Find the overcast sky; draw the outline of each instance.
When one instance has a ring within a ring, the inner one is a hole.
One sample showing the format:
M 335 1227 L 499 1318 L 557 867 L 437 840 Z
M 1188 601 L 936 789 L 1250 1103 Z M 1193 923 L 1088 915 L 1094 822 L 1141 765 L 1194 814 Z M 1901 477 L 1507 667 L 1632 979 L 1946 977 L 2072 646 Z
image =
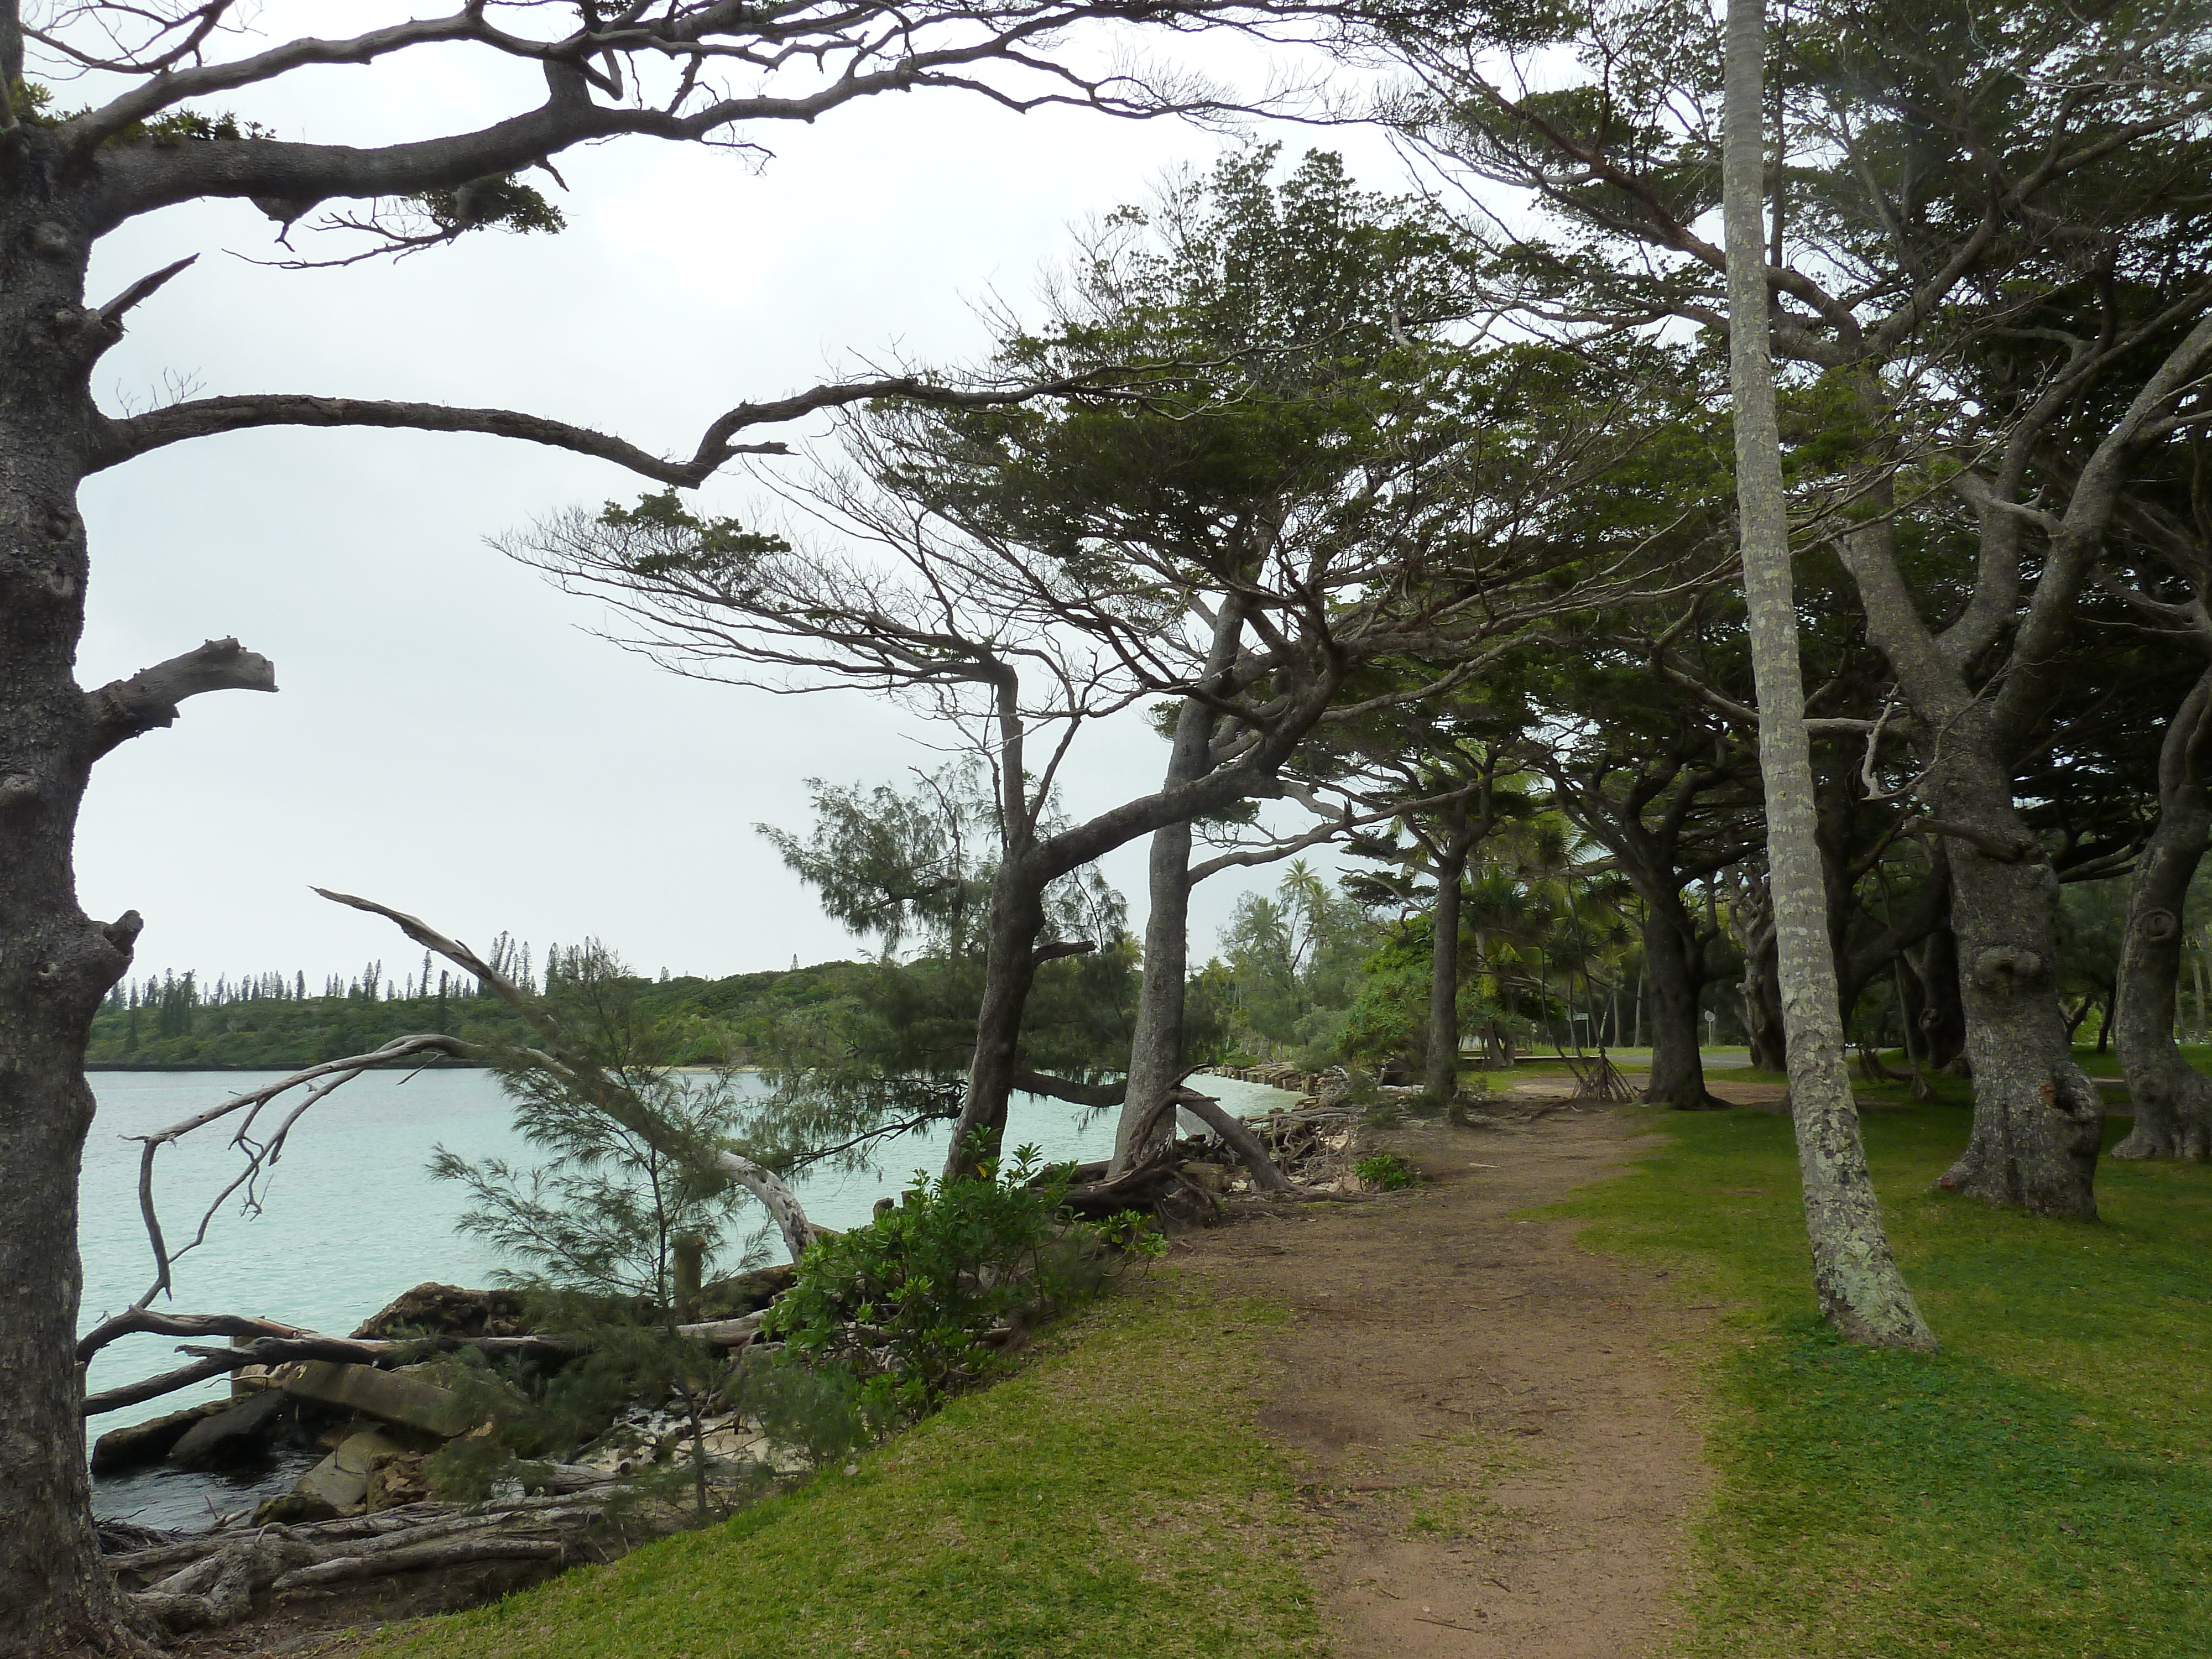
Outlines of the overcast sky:
M 487 547 L 486 539 L 560 505 L 635 496 L 641 482 L 605 464 L 487 437 L 283 429 L 208 439 L 168 449 L 92 481 L 85 497 L 94 571 L 79 678 L 91 686 L 227 634 L 276 660 L 282 694 L 209 696 L 100 764 L 78 842 L 81 896 L 94 915 L 144 914 L 137 972 L 351 971 L 374 957 L 403 973 L 416 954 L 381 923 L 313 898 L 309 883 L 373 895 L 480 945 L 504 928 L 542 947 L 598 934 L 644 972 L 725 974 L 855 953 L 751 828 L 805 823 L 805 779 L 888 782 L 931 759 L 897 708 L 851 692 L 798 699 L 678 680 L 590 635 L 598 615 Z M 615 431 L 647 447 L 689 454 L 703 425 L 734 402 L 784 394 L 876 360 L 975 361 L 990 343 L 973 307 L 992 294 L 1028 307 L 1042 270 L 1066 252 L 1071 224 L 1145 195 L 1166 168 L 1207 166 L 1230 140 L 1178 122 L 1134 124 L 1065 111 L 1020 116 L 951 94 L 873 100 L 805 127 L 751 133 L 775 151 L 757 170 L 734 156 L 636 139 L 563 156 L 562 236 L 479 235 L 411 260 L 304 273 L 267 269 L 274 227 L 246 204 L 184 207 L 134 223 L 100 246 L 92 299 L 188 252 L 200 262 L 139 310 L 97 378 L 108 407 L 143 406 L 173 395 L 285 391 L 514 407 Z M 285 136 L 368 143 L 448 131 L 525 105 L 532 79 L 513 66 L 426 52 L 372 69 L 325 69 L 229 101 Z M 1069 805 L 1096 809 L 1156 785 L 1164 746 L 1135 724 L 1096 735 L 1068 775 Z M 1371 131 L 1255 128 L 1254 135 L 1342 151 L 1372 187 L 1404 184 L 1390 147 Z M 325 36 L 390 15 L 385 6 L 265 6 L 266 29 L 307 15 Z M 1202 888 L 1193 909 L 1194 952 L 1207 953 L 1240 886 L 1231 874 Z M 1109 861 L 1142 931 L 1142 844 Z M 710 507 L 742 510 L 742 479 L 703 492 Z M 1249 76 L 1266 69 L 1243 54 L 1217 62 Z

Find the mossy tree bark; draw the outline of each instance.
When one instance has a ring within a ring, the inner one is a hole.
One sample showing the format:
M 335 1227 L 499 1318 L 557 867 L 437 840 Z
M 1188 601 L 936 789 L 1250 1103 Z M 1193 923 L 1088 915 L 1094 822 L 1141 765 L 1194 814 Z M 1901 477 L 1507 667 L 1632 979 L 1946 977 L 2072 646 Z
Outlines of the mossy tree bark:
M 1869 1175 L 1849 1079 L 1814 801 L 1790 560 L 1790 531 L 1768 335 L 1769 298 L 1762 220 L 1764 0 L 1729 0 L 1726 21 L 1723 178 L 1736 475 L 1744 587 L 1759 717 L 1759 750 L 1768 825 L 1769 884 L 1786 1040 L 1791 1103 L 1816 1292 L 1825 1317 L 1847 1337 L 1881 1346 L 1926 1349 L 1936 1346 L 1889 1249 Z

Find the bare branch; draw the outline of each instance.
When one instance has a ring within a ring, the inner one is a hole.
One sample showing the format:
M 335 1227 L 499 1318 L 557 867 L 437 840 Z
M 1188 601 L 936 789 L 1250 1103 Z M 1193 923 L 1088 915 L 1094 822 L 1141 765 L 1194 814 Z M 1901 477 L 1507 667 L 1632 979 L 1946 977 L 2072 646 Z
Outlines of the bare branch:
M 443 934 L 420 919 L 368 899 L 315 887 L 311 890 L 332 902 L 382 917 L 398 926 L 407 937 L 465 969 L 516 1010 L 545 1039 L 546 1049 L 529 1049 L 530 1055 L 572 1085 L 610 1118 L 638 1133 L 664 1151 L 680 1156 L 693 1149 L 671 1146 L 650 1115 L 641 1111 L 626 1087 L 591 1059 L 571 1048 L 554 1016 L 465 945 Z M 797 1198 L 780 1179 L 760 1164 L 724 1146 L 702 1148 L 722 1174 L 759 1199 L 776 1224 L 795 1261 L 821 1231 L 808 1220 Z
M 174 722 L 181 702 L 189 697 L 218 690 L 243 690 L 273 693 L 277 690 L 272 662 L 242 647 L 234 637 L 205 642 L 202 647 L 87 694 L 93 758 L 97 759 L 130 738 Z
M 696 487 L 736 456 L 788 454 L 788 446 L 779 440 L 738 444 L 736 434 L 757 427 L 786 424 L 817 412 L 879 399 L 897 398 L 941 407 L 988 407 L 1049 397 L 1134 399 L 1142 391 L 1132 384 L 1144 371 L 1119 368 L 1020 384 L 951 386 L 908 375 L 824 384 L 783 398 L 738 404 L 710 423 L 689 459 L 665 459 L 609 434 L 524 412 L 399 401 L 361 400 L 301 394 L 241 394 L 197 399 L 100 422 L 86 470 L 99 471 L 176 442 L 263 427 L 374 428 L 501 436 L 595 457 L 659 483 L 686 489 Z

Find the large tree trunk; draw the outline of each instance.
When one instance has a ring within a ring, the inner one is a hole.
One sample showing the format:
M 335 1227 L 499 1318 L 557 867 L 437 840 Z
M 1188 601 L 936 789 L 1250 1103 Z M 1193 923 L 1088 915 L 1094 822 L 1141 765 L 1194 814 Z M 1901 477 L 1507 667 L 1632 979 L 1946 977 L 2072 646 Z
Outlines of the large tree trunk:
M 1767 335 L 1769 304 L 1762 237 L 1764 0 L 1728 0 L 1725 76 L 1724 197 L 1735 435 L 1744 588 L 1759 718 L 1759 751 L 1768 827 L 1769 893 L 1778 945 L 1793 1117 L 1816 1294 L 1825 1317 L 1847 1337 L 1882 1346 L 1928 1349 L 1935 1345 L 1890 1251 L 1869 1176 L 1850 1087 L 1840 1012 L 1828 894 L 1816 830 L 1813 780 L 1791 578 L 1787 507 Z
M 1699 1046 L 1699 994 L 1705 981 L 1704 952 L 1679 902 L 1661 904 L 1647 897 L 1642 933 L 1649 981 L 1651 1062 L 1644 1100 L 1683 1109 L 1720 1109 L 1728 1104 L 1706 1091 Z
M 984 1164 L 1000 1155 L 1018 1060 L 1021 1026 L 1036 970 L 1036 944 L 1045 921 L 1043 893 L 1047 882 L 1018 854 L 1009 854 L 1001 862 L 992 890 L 985 970 L 968 1091 L 947 1152 L 945 1176 L 980 1173 Z
M 1188 968 L 1188 863 L 1193 838 L 1192 826 L 1186 821 L 1155 832 L 1150 850 L 1149 875 L 1150 899 L 1138 1009 L 1132 1039 L 1124 1100 L 1109 1172 L 1118 1176 L 1175 1132 L 1175 1114 L 1154 1114 L 1151 1109 L 1182 1079 Z M 1149 1122 L 1152 1127 L 1141 1143 L 1135 1138 L 1140 1127 Z
M 1461 889 L 1473 837 L 1466 801 L 1455 802 L 1447 820 L 1437 868 L 1431 960 L 1432 977 L 1427 1027 L 1424 1103 L 1431 1111 L 1449 1109 L 1457 1093 L 1460 1035 L 1457 1005 Z
M 1906 952 L 1906 960 L 1921 997 L 1913 1016 L 1919 1037 L 1922 1063 L 1931 1069 L 1965 1068 L 1966 1019 L 1960 988 L 1957 939 L 1951 919 L 1950 863 L 1948 853 L 1938 842 L 1935 850 L 1945 890 L 1945 907 L 1935 927 L 1918 946 Z
M 2094 1218 L 2094 1176 L 2102 1137 L 2102 1107 L 2097 1092 L 2075 1060 L 2056 986 L 2058 878 L 2021 825 L 2014 807 L 2009 776 L 1986 732 L 1955 728 L 1945 734 L 1935 771 L 1923 787 L 1944 823 L 1966 830 L 1949 846 L 1960 1001 L 1966 1024 L 1966 1054 L 1974 1082 L 1974 1119 L 1968 1147 L 1938 1182 L 1945 1188 L 2048 1214 Z
M 1744 920 L 1744 975 L 1741 987 L 1745 1023 L 1753 1067 L 1771 1072 L 1786 1070 L 1787 1056 L 1783 1006 L 1778 975 L 1778 948 L 1771 897 L 1763 895 Z
M 1138 1011 L 1133 1034 L 1123 1107 L 1117 1127 L 1111 1172 L 1121 1174 L 1176 1129 L 1174 1115 L 1155 1115 L 1152 1108 L 1182 1079 L 1188 973 L 1188 918 L 1193 825 L 1186 819 L 1154 832 L 1148 864 L 1149 904 Z M 1200 697 L 1191 696 L 1179 708 L 1164 787 L 1174 787 L 1203 776 L 1208 767 L 1217 719 L 1213 708 Z M 1241 640 L 1245 606 L 1233 597 L 1224 603 L 1215 623 L 1206 664 L 1206 684 L 1214 684 L 1233 662 Z M 1139 1133 L 1147 1122 L 1154 1126 L 1139 1144 Z
M 82 303 L 86 238 L 57 206 L 26 214 L 27 191 L 0 220 L 0 336 L 7 357 L 0 378 L 0 1656 L 116 1648 L 125 1616 L 93 1532 L 74 1346 L 82 1279 L 76 1246 L 80 1157 L 94 1107 L 82 1067 L 90 1022 L 104 994 L 127 969 L 137 917 L 102 928 L 79 909 L 73 883 L 72 834 L 94 751 L 94 710 L 72 675 L 88 572 L 85 532 L 76 503 L 91 410 L 86 384 L 98 325 Z
M 2209 800 L 2202 770 L 2202 755 L 2212 732 L 2212 671 L 2192 689 L 2170 724 L 2160 750 L 2159 817 L 2133 874 L 2120 963 L 2117 1041 L 2135 1112 L 2132 1131 L 2113 1151 L 2113 1156 L 2136 1158 L 2212 1156 L 2212 1081 L 2183 1060 L 2174 1038 L 2178 985 L 2185 935 L 2182 921 L 2190 884 L 2212 837 L 2212 800 Z

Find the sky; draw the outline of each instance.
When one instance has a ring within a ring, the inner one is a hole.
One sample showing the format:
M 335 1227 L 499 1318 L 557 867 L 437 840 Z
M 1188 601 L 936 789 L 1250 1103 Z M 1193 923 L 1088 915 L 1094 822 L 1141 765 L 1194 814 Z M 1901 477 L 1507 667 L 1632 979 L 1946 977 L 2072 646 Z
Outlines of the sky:
M 94 562 L 78 678 L 90 687 L 229 635 L 276 661 L 279 695 L 209 695 L 100 763 L 80 824 L 79 894 L 92 915 L 145 916 L 135 974 L 352 973 L 375 958 L 399 975 L 418 954 L 382 922 L 315 898 L 310 884 L 373 896 L 481 946 L 503 930 L 537 945 L 599 936 L 641 971 L 717 975 L 860 954 L 754 831 L 757 822 L 804 829 L 807 778 L 875 785 L 934 763 L 926 729 L 891 704 L 849 691 L 795 698 L 676 678 L 593 635 L 605 617 L 487 544 L 559 507 L 634 498 L 649 485 L 607 464 L 487 436 L 276 429 L 179 444 L 91 480 L 83 496 Z M 766 160 L 632 139 L 561 158 L 568 229 L 556 238 L 483 233 L 411 259 L 307 272 L 272 269 L 274 225 L 246 203 L 186 205 L 135 222 L 100 245 L 89 288 L 94 302 L 185 253 L 199 261 L 139 309 L 94 377 L 104 407 L 125 411 L 186 395 L 283 391 L 512 407 L 616 432 L 648 448 L 685 454 L 722 410 L 887 362 L 977 361 L 992 339 L 977 307 L 994 298 L 1031 314 L 1041 275 L 1071 247 L 1071 228 L 1246 141 L 1340 150 L 1365 185 L 1395 190 L 1407 175 L 1377 131 L 1259 123 L 1242 136 L 1066 111 L 1023 114 L 943 92 L 882 98 L 757 137 L 774 149 Z M 532 102 L 531 76 L 466 52 L 422 52 L 371 68 L 319 69 L 216 103 L 292 137 L 368 144 L 456 130 Z M 1156 787 L 1165 746 L 1133 719 L 1087 739 L 1066 779 L 1067 805 L 1093 811 Z M 263 33 L 336 34 L 398 15 L 387 4 L 279 2 L 255 15 Z M 1220 876 L 1194 896 L 1193 953 L 1210 952 L 1238 892 L 1276 878 L 1268 871 Z M 1245 84 L 1312 73 L 1312 60 L 1238 47 L 1206 61 Z M 1106 861 L 1141 933 L 1143 843 Z M 741 514 L 757 489 L 734 475 L 701 493 L 710 510 Z M 826 418 L 784 435 L 823 437 Z

